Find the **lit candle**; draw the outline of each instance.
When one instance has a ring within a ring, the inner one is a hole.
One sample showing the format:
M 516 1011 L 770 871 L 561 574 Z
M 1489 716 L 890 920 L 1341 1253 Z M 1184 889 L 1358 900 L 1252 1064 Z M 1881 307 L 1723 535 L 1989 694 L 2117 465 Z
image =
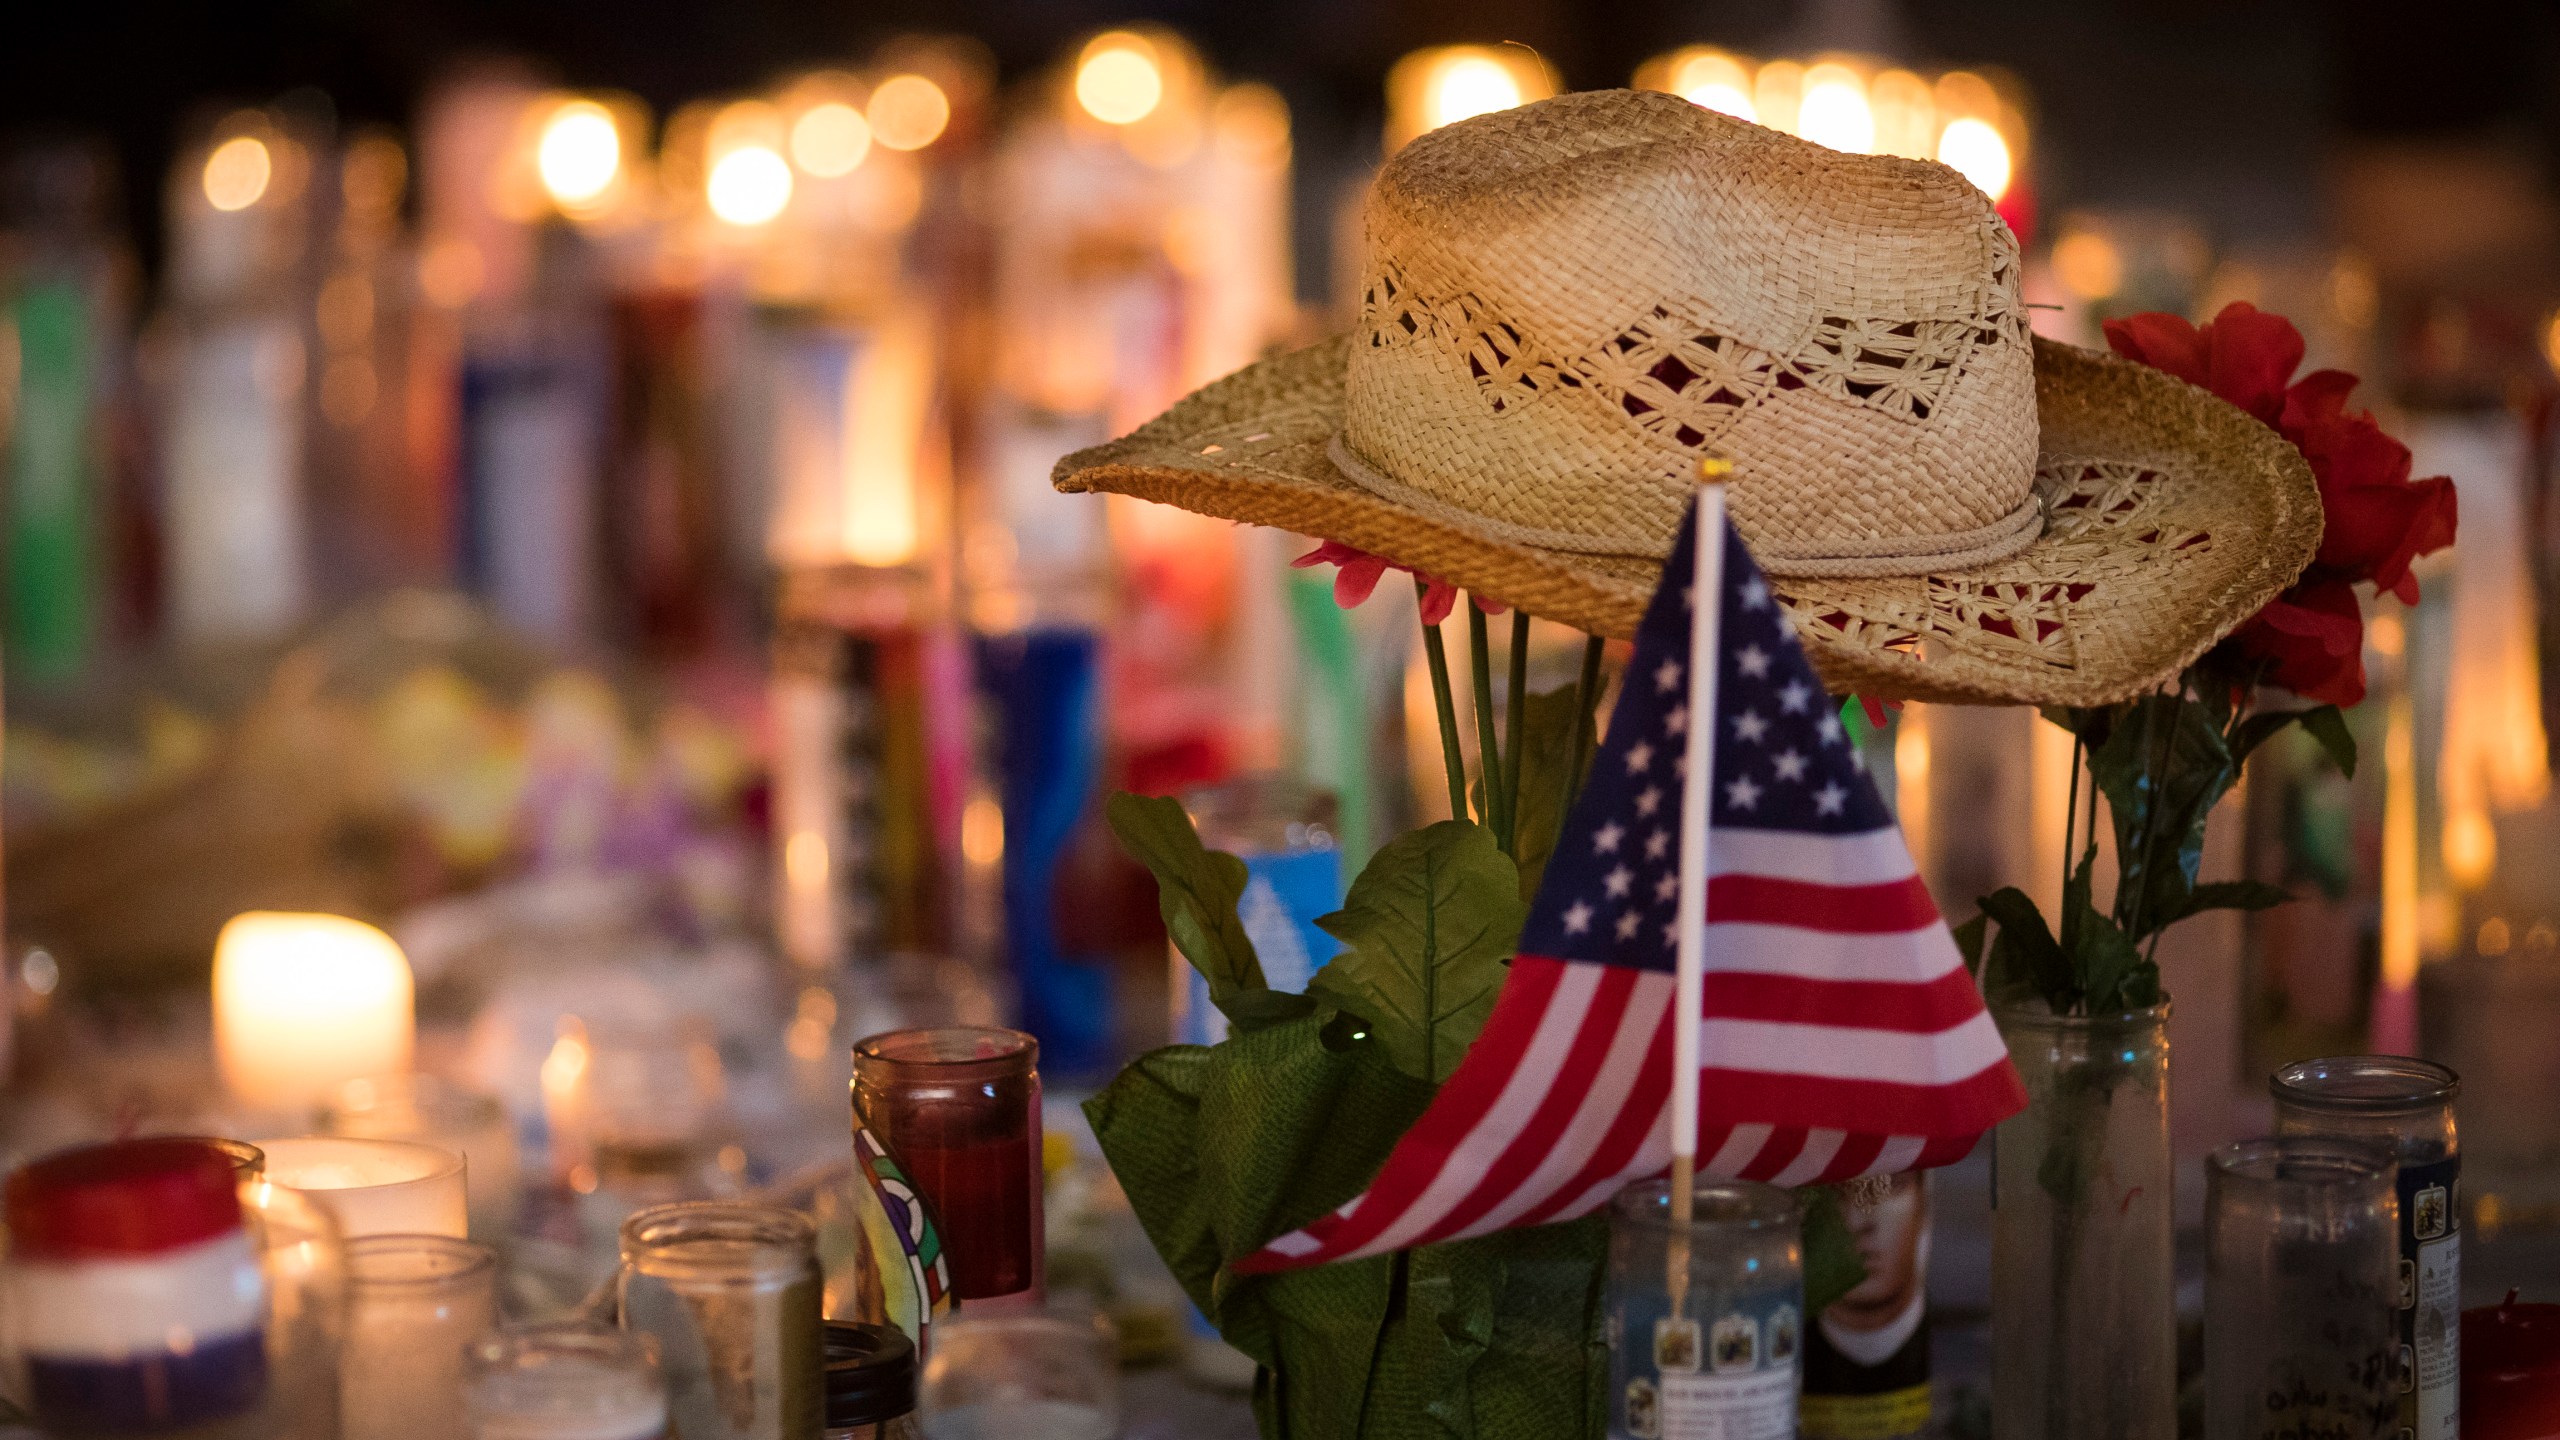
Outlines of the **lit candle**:
M 308 1112 L 350 1079 L 408 1070 L 414 1037 L 412 977 L 407 961 L 391 937 L 370 925 L 335 915 L 250 912 L 230 920 L 217 941 L 213 978 L 216 1049 L 224 1081 L 239 1100 L 255 1109 Z
M 464 1157 L 452 1151 L 418 1142 L 343 1137 L 310 1136 L 262 1142 L 270 1182 L 303 1192 L 337 1218 L 348 1240 L 382 1234 L 422 1234 L 467 1237 L 467 1199 Z

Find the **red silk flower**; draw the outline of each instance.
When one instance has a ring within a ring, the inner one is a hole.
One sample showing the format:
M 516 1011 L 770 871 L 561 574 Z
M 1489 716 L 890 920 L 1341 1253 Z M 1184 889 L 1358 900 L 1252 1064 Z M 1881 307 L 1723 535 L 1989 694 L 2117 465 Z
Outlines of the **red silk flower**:
M 2290 321 L 2235 301 L 2201 329 L 2176 316 L 2150 312 L 2106 323 L 2105 332 L 2114 351 L 2203 387 L 2275 429 L 2304 454 L 2314 472 L 2324 511 L 2323 539 L 2312 563 L 2290 588 L 2229 638 L 2242 654 L 2267 666 L 2266 679 L 2314 700 L 2352 706 L 2364 696 L 2361 613 L 2352 586 L 2364 582 L 2414 604 L 2420 596 L 2412 562 L 2453 542 L 2457 518 L 2456 488 L 2446 476 L 2412 481 L 2410 452 L 2364 412 L 2345 407 L 2358 377 L 2333 369 L 2292 378 L 2304 355 L 2304 341 Z
M 1330 562 L 1338 567 L 1333 590 L 1337 604 L 1346 610 L 1366 602 L 1387 569 L 1414 571 L 1338 541 L 1325 540 L 1314 550 L 1293 560 L 1292 568 L 1306 568 Z M 1426 587 L 1419 606 L 1423 624 L 1436 626 L 1453 611 L 1458 592 L 1453 584 L 1434 577 L 1420 576 Z M 1503 614 L 1506 608 L 1501 602 L 1473 596 L 1475 607 L 1487 614 Z

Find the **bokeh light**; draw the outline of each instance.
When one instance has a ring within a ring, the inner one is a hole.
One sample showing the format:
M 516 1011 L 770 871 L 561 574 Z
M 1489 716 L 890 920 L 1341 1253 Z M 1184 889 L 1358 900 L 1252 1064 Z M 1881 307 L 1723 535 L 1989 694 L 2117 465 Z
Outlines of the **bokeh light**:
M 1981 118 L 1965 117 L 1951 121 L 1939 137 L 1935 158 L 1955 169 L 1996 203 L 2004 197 L 2011 183 L 2013 162 L 2008 142 L 1996 126 Z
M 274 171 L 269 146 L 254 136 L 238 136 L 223 142 L 212 151 L 205 162 L 202 178 L 203 191 L 209 203 L 218 211 L 235 212 L 252 206 L 266 194 Z
M 1100 35 L 1086 46 L 1075 71 L 1073 86 L 1078 104 L 1088 115 L 1109 125 L 1131 125 L 1155 113 L 1165 94 L 1164 74 L 1153 45 L 1141 35 L 1123 31 Z
M 558 205 L 573 210 L 590 205 L 610 190 L 622 167 L 621 138 L 612 113 L 592 100 L 570 100 L 557 107 L 543 126 L 537 150 L 537 166 L 544 188 Z
M 904 73 L 887 78 L 873 91 L 865 111 L 872 138 L 887 149 L 912 152 L 929 146 L 944 133 L 952 114 L 949 98 L 934 81 L 920 74 Z
M 847 175 L 860 166 L 868 153 L 873 139 L 870 124 L 856 107 L 838 100 L 810 106 L 792 125 L 789 141 L 792 160 L 805 172 L 825 179 Z
M 1473 54 L 1459 54 L 1449 57 L 1433 75 L 1426 92 L 1425 125 L 1434 129 L 1473 117 L 1516 107 L 1525 102 L 1519 84 L 1508 68 L 1490 57 Z
M 1839 64 L 1820 64 L 1806 71 L 1798 110 L 1797 131 L 1805 139 L 1845 153 L 1866 154 L 1875 151 L 1876 129 L 1864 84 L 1857 72 Z
M 789 166 L 775 150 L 762 145 L 744 145 L 727 153 L 713 164 L 707 183 L 707 199 L 712 212 L 723 222 L 742 227 L 755 227 L 771 222 L 788 205 L 794 187 Z

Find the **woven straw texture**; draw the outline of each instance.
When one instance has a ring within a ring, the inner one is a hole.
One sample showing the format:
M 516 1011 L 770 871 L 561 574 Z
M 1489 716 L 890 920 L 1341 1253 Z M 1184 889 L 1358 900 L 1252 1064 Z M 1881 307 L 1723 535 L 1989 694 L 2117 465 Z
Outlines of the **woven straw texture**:
M 1383 171 L 1368 204 L 1370 270 L 1360 322 L 1352 334 L 1253 367 L 1198 392 L 1129 437 L 1061 462 L 1060 489 L 1109 490 L 1346 542 L 1549 618 L 1624 637 L 1642 610 L 1703 456 L 1733 460 L 1732 512 L 1833 689 L 1939 701 L 2101 704 L 2157 685 L 2274 596 L 2311 558 L 2320 530 L 2317 490 L 2298 452 L 2241 412 L 2159 372 L 2031 338 L 2019 300 L 2016 244 L 1984 198 L 1945 166 L 1837 153 L 1658 94 L 1597 91 L 1463 122 L 1415 141 Z

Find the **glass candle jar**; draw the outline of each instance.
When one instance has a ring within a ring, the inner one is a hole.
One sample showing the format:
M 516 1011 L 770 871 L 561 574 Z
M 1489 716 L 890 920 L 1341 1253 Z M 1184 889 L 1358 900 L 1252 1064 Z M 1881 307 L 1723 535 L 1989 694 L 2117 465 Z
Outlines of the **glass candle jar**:
M 1120 1433 L 1117 1342 L 1106 1320 L 1037 1311 L 961 1316 L 934 1326 L 921 1389 L 922 1430 L 932 1440 L 1109 1440 Z
M 267 1298 L 268 1399 L 260 1413 L 238 1428 L 239 1440 L 342 1440 L 340 1360 L 350 1291 L 343 1235 L 334 1216 L 303 1193 L 260 1177 L 237 1186 L 244 1220 L 259 1253 Z
M 2397 1256 L 2396 1165 L 2387 1147 L 2375 1141 L 2297 1135 L 2229 1144 L 2207 1158 L 2205 1324 L 2205 1440 L 2265 1440 L 2316 1435 L 2338 1440 L 2382 1440 L 2399 1429 L 2392 1298 Z
M 465 1428 L 463 1361 L 466 1348 L 491 1328 L 496 1318 L 496 1259 L 487 1247 L 438 1235 L 382 1235 L 360 1238 L 347 1244 L 350 1297 L 347 1337 L 341 1361 L 344 1440 L 447 1440 Z
M 902 1331 L 889 1326 L 830 1320 L 825 1326 L 825 1440 L 920 1440 L 916 1417 L 918 1376 L 915 1346 Z
M 876 1136 L 925 1200 L 941 1236 L 954 1295 L 965 1302 L 1008 1297 L 1038 1298 L 1043 1285 L 1042 1135 L 1037 1041 L 1025 1033 L 996 1028 L 954 1027 L 889 1032 L 855 1045 L 854 1123 Z
M 435 1234 L 461 1239 L 468 1235 L 466 1166 L 462 1155 L 437 1146 L 408 1141 L 308 1136 L 262 1142 L 268 1180 L 306 1193 L 335 1216 L 348 1240 L 376 1234 Z
M 1609 1435 L 1615 1440 L 1692 1435 L 1784 1440 L 1794 1434 L 1803 1323 L 1801 1223 L 1792 1192 L 1752 1182 L 1699 1182 L 1693 1190 L 1693 1215 L 1686 1227 L 1674 1224 L 1667 1179 L 1631 1185 L 1612 1202 L 1607 1303 L 1611 1385 Z
M 461 1154 L 469 1177 L 467 1204 L 471 1228 L 485 1238 L 503 1236 L 512 1225 L 520 1192 L 519 1161 L 514 1130 L 500 1101 L 453 1085 L 430 1074 L 412 1072 L 351 1080 L 340 1088 L 323 1114 L 323 1128 L 333 1135 L 360 1138 L 416 1141 Z
M 2165 1440 L 2176 1431 L 2172 1168 L 2169 1149 L 2167 1003 L 2141 1011 L 2099 1016 L 2055 1016 L 2040 1002 L 1995 1007 L 1994 1015 L 2028 1095 L 2028 1108 L 2000 1124 L 1993 1139 L 1992 1428 L 2006 1440 Z
M 4 1198 L 9 1249 L 0 1272 L 0 1334 L 10 1342 L 13 1388 L 48 1434 L 82 1436 L 182 1430 L 254 1415 L 268 1399 L 268 1305 L 257 1240 L 245 1225 L 232 1156 L 195 1140 L 162 1138 L 88 1146 L 47 1156 L 9 1174 Z
M 812 1221 L 797 1212 L 773 1207 L 711 1203 L 682 1203 L 649 1208 L 630 1217 L 621 1228 L 620 1317 L 623 1328 L 652 1337 L 658 1347 L 673 1428 L 685 1440 L 819 1440 L 822 1402 L 821 1276 Z
M 587 1325 L 555 1324 L 514 1328 L 475 1344 L 466 1360 L 467 1406 L 472 1440 L 662 1440 L 667 1434 L 668 1405 L 652 1347 L 647 1337 Z
M 2460 1154 L 2454 1111 L 2461 1080 L 2445 1066 L 2405 1056 L 2369 1055 L 2318 1059 L 2284 1067 L 2269 1078 L 2279 1135 L 2333 1135 L 2376 1140 L 2390 1147 L 2397 1161 L 2398 1249 L 2394 1302 L 2398 1316 L 2401 1425 L 2416 1440 L 2456 1440 L 2460 1433 Z

